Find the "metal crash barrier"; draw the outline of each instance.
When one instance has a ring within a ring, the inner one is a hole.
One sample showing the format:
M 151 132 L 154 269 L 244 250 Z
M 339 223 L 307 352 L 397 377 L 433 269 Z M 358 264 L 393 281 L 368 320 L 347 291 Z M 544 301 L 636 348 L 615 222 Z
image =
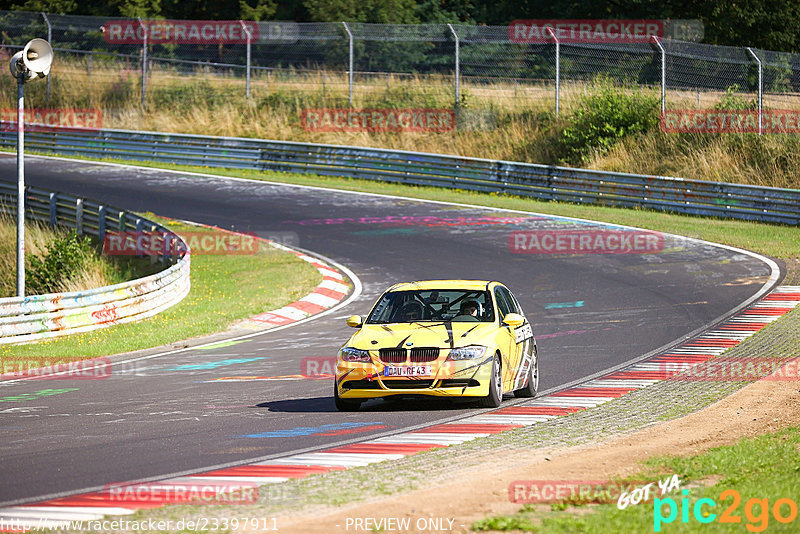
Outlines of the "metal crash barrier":
M 80 131 L 55 128 L 27 133 L 26 144 L 29 150 L 54 154 L 171 163 L 196 166 L 237 168 L 313 174 L 518 195 L 541 199 L 609 206 L 635 207 L 697 215 L 796 225 L 800 222 L 800 190 L 787 189 L 602 171 L 384 149 L 179 134 L 117 130 Z M 11 147 L 15 141 L 13 132 L 0 132 L 0 145 Z
M 114 325 L 140 320 L 156 314 L 180 302 L 190 291 L 190 254 L 154 256 L 154 260 L 165 264 L 165 268 L 156 274 L 114 285 L 83 291 L 18 297 L 0 298 L 0 344 L 28 342 L 64 335 L 90 331 Z M 181 250 L 188 250 L 182 239 L 164 227 L 138 215 L 73 196 L 26 187 L 26 219 L 73 229 L 78 233 L 93 235 L 102 241 L 108 232 L 131 233 L 155 232 L 166 235 L 182 244 Z M 0 212 L 16 204 L 16 184 L 0 181 Z

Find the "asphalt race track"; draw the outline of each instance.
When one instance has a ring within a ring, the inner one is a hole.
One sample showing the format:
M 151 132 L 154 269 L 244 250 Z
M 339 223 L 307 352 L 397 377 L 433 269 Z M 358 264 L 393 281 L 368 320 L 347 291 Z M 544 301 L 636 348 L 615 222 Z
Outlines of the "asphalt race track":
M 113 367 L 111 376 L 104 380 L 19 381 L 1 386 L 0 398 L 55 388 L 67 391 L 0 405 L 0 506 L 96 488 L 112 482 L 135 481 L 330 445 L 475 413 L 474 407 L 436 402 L 371 401 L 356 413 L 339 413 L 334 409 L 331 380 L 217 380 L 223 377 L 276 376 L 304 373 L 303 358 L 333 356 L 352 331 L 343 322 L 349 314 L 365 314 L 381 291 L 396 281 L 436 278 L 497 279 L 507 284 L 522 302 L 538 339 L 542 375 L 540 390 L 555 388 L 630 360 L 675 341 L 726 314 L 763 288 L 772 271 L 764 261 L 743 253 L 667 236 L 658 254 L 517 254 L 509 249 L 509 234 L 521 230 L 608 229 L 601 225 L 524 214 L 360 194 L 31 157 L 25 161 L 28 185 L 84 196 L 133 211 L 145 211 L 268 236 L 288 237 L 294 244 L 345 265 L 360 278 L 364 291 L 358 299 L 326 316 L 222 348 L 185 351 Z M 0 178 L 15 180 L 15 158 L 1 156 Z

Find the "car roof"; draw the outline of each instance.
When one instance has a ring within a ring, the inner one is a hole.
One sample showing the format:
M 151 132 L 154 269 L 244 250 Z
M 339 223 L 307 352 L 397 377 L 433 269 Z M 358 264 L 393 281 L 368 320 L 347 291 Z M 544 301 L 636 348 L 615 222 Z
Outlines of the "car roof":
M 453 279 L 449 280 L 429 280 L 399 283 L 389 288 L 387 291 L 429 290 L 485 290 L 493 285 L 499 285 L 499 282 L 482 280 L 462 280 Z

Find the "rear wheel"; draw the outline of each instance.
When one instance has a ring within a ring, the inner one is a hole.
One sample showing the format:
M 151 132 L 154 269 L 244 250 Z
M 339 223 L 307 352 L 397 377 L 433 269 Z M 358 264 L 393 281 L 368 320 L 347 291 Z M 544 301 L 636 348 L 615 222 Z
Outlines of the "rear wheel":
M 334 382 L 334 396 L 335 404 L 336 408 L 340 411 L 357 411 L 364 400 L 356 399 L 343 399 L 339 397 L 337 385 Z
M 535 397 L 538 390 L 539 375 L 538 364 L 538 352 L 535 346 L 533 347 L 532 358 L 528 373 L 528 378 L 526 386 L 513 392 L 516 398 L 528 398 Z
M 499 354 L 495 354 L 492 364 L 491 378 L 489 388 L 489 392 L 487 396 L 480 399 L 479 406 L 483 407 L 492 408 L 498 407 L 501 405 L 503 398 L 502 386 L 501 363 Z

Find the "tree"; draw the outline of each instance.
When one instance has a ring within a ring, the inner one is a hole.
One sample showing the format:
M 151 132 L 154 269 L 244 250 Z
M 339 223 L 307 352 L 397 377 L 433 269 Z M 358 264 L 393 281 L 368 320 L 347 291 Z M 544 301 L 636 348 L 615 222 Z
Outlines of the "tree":
M 255 6 L 251 6 L 246 0 L 240 0 L 240 20 L 251 20 L 258 21 L 270 19 L 275 13 L 277 9 L 277 5 L 275 0 L 256 0 Z
M 371 23 L 411 24 L 419 22 L 416 12 L 416 2 L 412 0 L 304 0 L 304 4 L 314 22 L 330 22 L 341 21 Z
M 43 12 L 69 14 L 78 11 L 78 4 L 77 0 L 27 0 L 22 4 L 15 4 L 10 6 L 10 10 L 17 11 Z

